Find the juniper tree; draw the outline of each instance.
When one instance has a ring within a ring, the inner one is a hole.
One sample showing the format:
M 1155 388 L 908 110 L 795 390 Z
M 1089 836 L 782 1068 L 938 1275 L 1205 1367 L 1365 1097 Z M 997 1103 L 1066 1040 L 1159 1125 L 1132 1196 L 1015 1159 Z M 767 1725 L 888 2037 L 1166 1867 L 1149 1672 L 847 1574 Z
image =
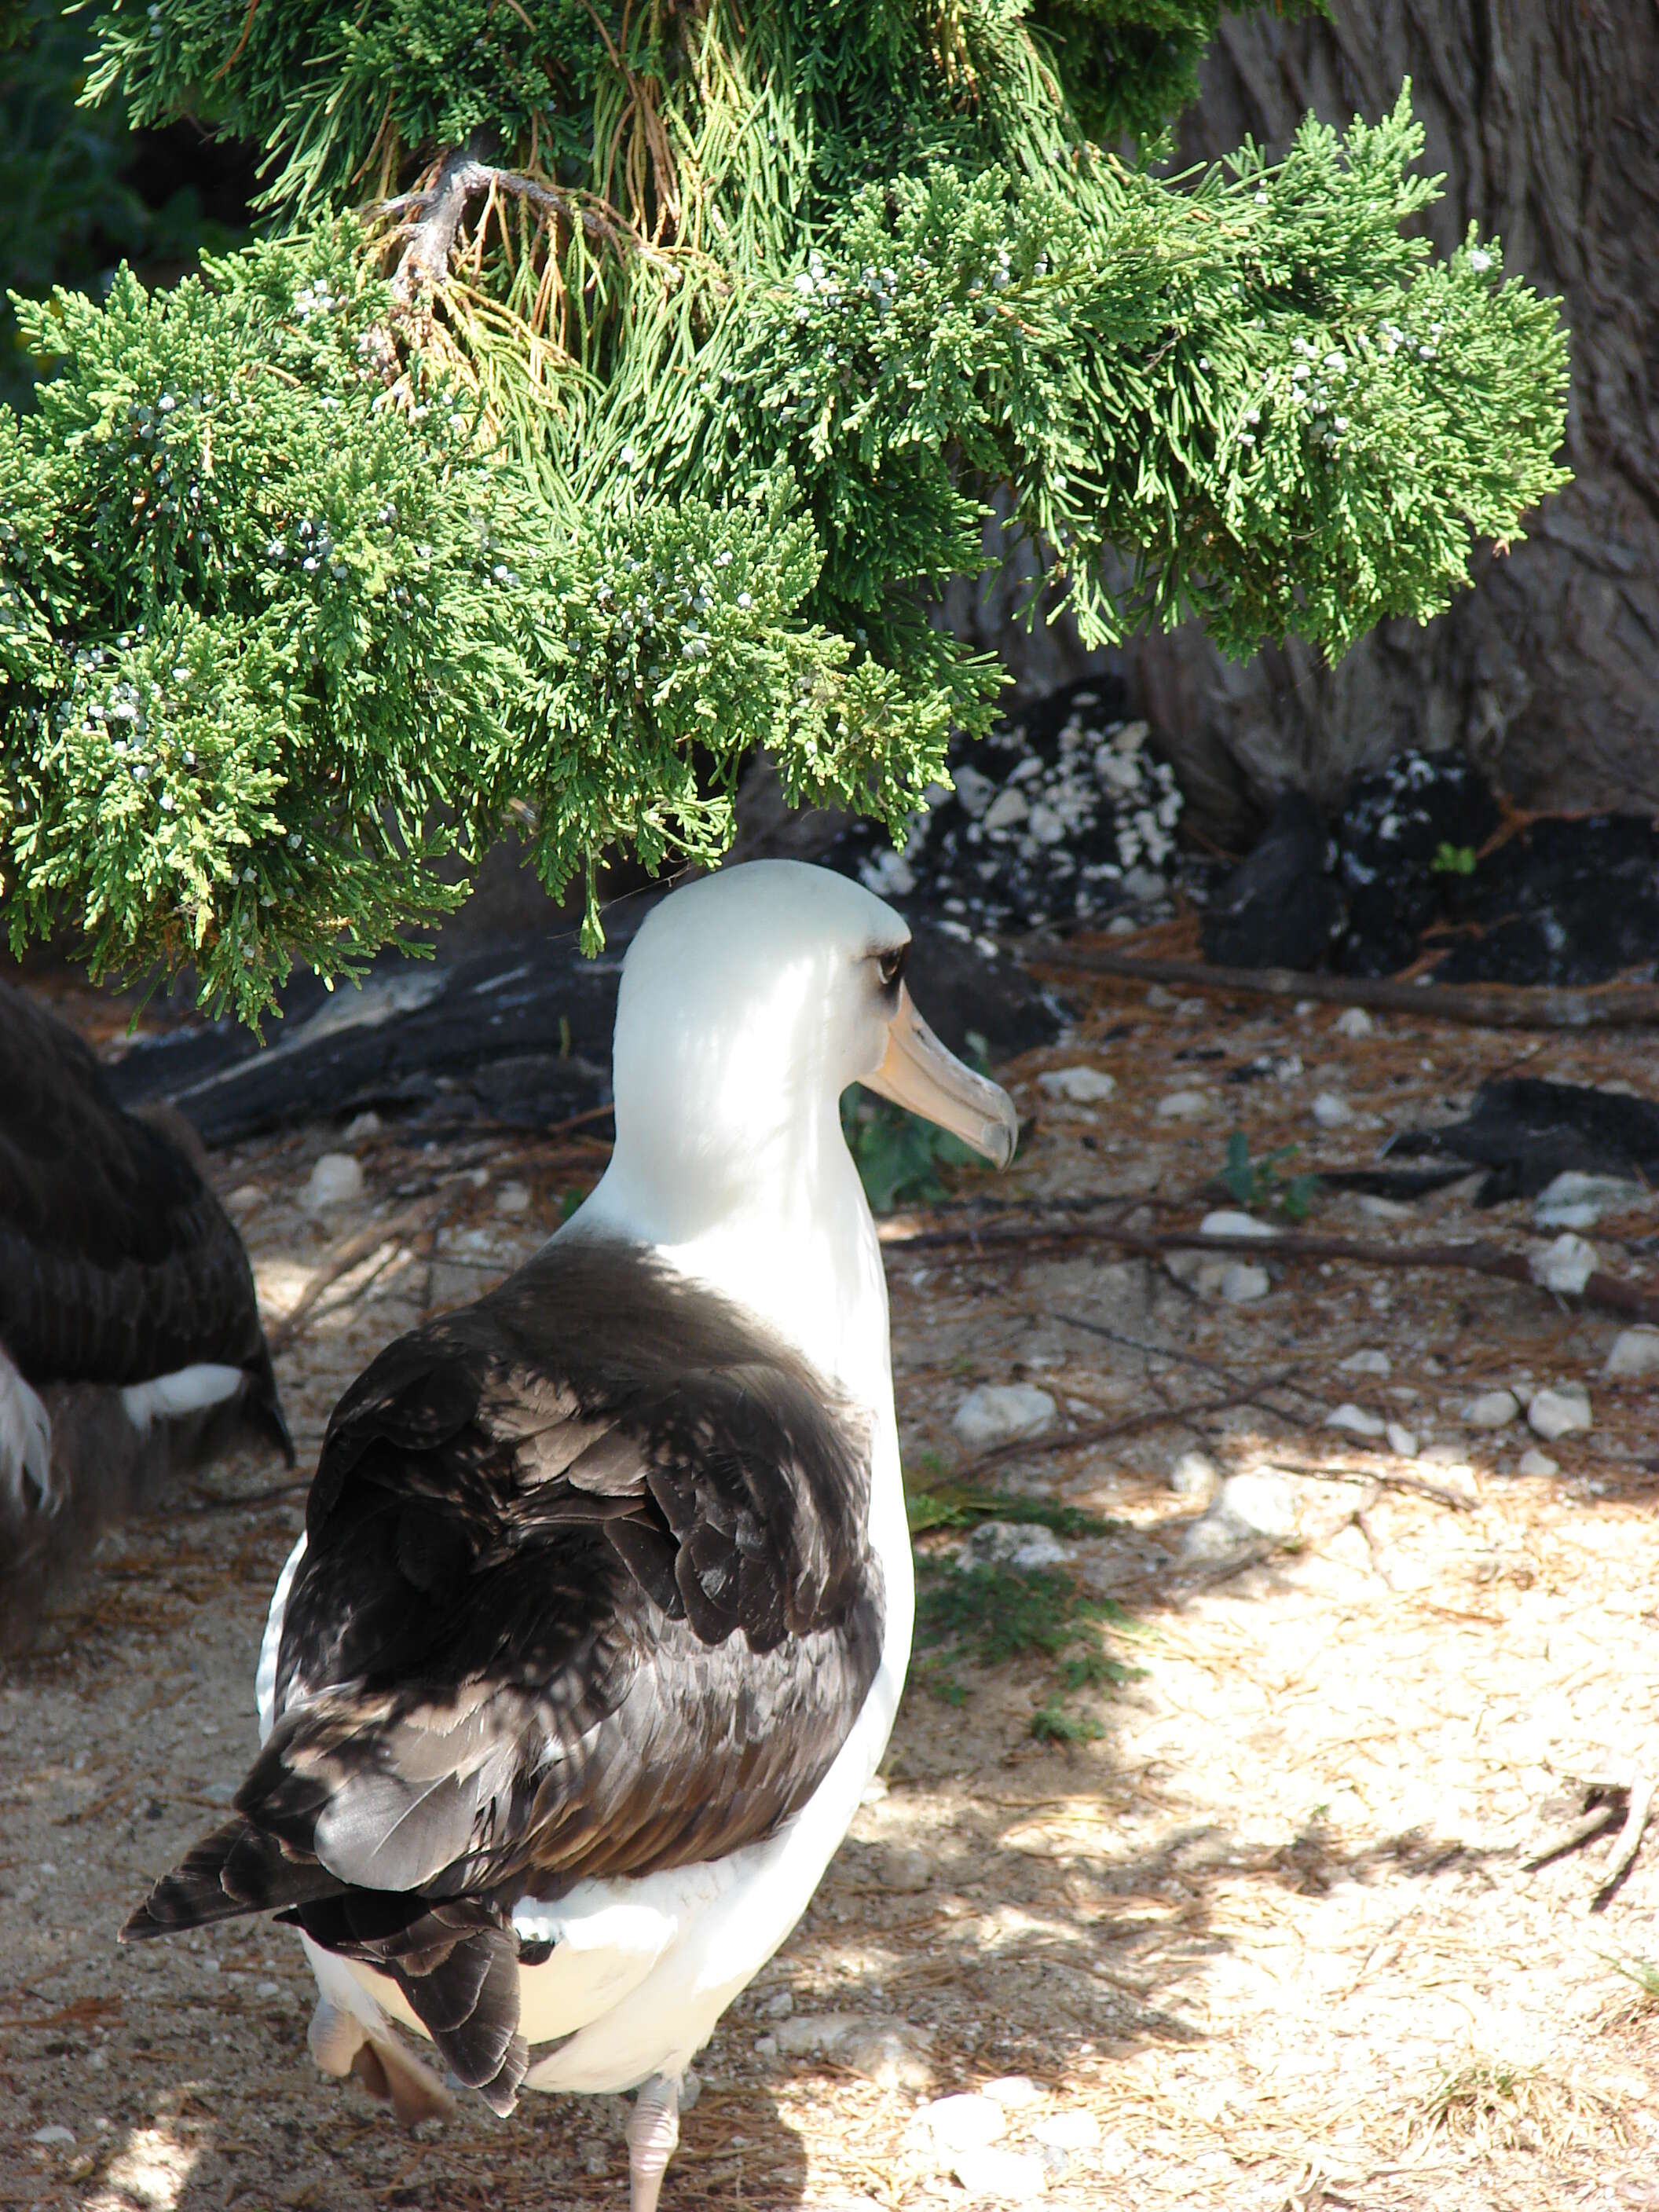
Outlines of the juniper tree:
M 1565 346 L 1552 306 L 1503 276 L 1491 238 L 1436 257 L 1412 223 L 1435 197 L 1407 97 L 1376 127 L 1306 125 L 1276 165 L 1247 145 L 1224 166 L 1170 180 L 1152 155 L 1218 13 L 1211 0 L 395 0 L 370 12 L 340 0 L 114 0 L 90 21 L 93 99 L 118 92 L 136 124 L 193 112 L 264 149 L 266 235 L 161 292 L 122 271 L 102 301 L 61 291 L 17 308 L 46 374 L 32 413 L 0 415 L 0 868 L 14 945 L 68 918 L 100 970 L 193 963 L 206 997 L 256 1018 L 296 957 L 332 975 L 459 901 L 468 865 L 512 822 L 550 891 L 586 882 L 590 945 L 600 857 L 713 860 L 730 841 L 734 780 L 751 748 L 769 748 L 792 799 L 849 805 L 901 830 L 957 731 L 985 730 L 1001 672 L 929 618 L 945 581 L 978 566 L 986 498 L 997 487 L 1091 642 L 1194 617 L 1231 653 L 1291 634 L 1336 654 L 1382 617 L 1431 615 L 1461 586 L 1477 538 L 1508 538 L 1560 476 Z

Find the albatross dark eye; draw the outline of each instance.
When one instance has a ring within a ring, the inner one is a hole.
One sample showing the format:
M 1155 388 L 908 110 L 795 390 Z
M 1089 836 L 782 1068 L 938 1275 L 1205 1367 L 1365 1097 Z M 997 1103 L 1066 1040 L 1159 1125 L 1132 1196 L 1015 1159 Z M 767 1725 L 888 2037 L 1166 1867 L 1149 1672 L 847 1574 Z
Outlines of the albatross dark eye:
M 911 946 L 907 943 L 875 955 L 883 988 L 892 988 L 902 979 Z

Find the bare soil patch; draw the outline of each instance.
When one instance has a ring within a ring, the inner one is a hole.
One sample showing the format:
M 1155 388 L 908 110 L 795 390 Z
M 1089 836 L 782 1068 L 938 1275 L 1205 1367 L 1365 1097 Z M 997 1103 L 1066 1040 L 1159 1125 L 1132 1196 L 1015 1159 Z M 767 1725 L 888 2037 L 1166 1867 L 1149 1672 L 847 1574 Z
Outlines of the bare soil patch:
M 1031 1716 L 1057 1696 L 1049 1660 L 986 1668 L 937 1649 L 921 1655 L 883 1778 L 796 1937 L 722 2024 L 665 2195 L 673 2210 L 969 2204 L 915 2117 L 929 2099 L 1019 2075 L 1001 2144 L 1030 2153 L 1062 2113 L 1080 2147 L 1048 2154 L 1048 2204 L 1282 2212 L 1327 2205 L 1443 2212 L 1659 2206 L 1658 2014 L 1620 1967 L 1659 1958 L 1659 1834 L 1601 1912 L 1590 1909 L 1614 1833 L 1531 1873 L 1524 1863 L 1578 1814 L 1583 1781 L 1656 1771 L 1659 1455 L 1650 1385 L 1601 1376 L 1617 1323 L 1525 1287 L 1455 1276 L 1274 1263 L 1267 1297 L 1233 1305 L 1101 1246 L 906 1250 L 907 1235 L 961 1212 L 893 1223 L 887 1248 L 906 1463 L 924 1485 L 963 1468 L 951 1415 L 975 1382 L 1036 1381 L 1059 1401 L 1056 1429 L 983 1474 L 1015 1498 L 1077 1505 L 1113 1526 L 1071 1542 L 1067 1573 L 1123 1608 L 1105 1641 L 1135 1679 L 1063 1695 L 1097 1739 L 1037 1741 Z M 251 1680 L 269 1587 L 300 1523 L 303 1491 L 251 1455 L 181 1488 L 174 1510 L 117 1532 L 36 1654 L 0 1673 L 6 1812 L 0 1843 L 0 2202 L 113 2212 L 620 2206 L 627 2169 L 609 2107 L 532 2096 L 506 2124 L 477 2106 L 411 2139 L 356 2087 L 321 2080 L 304 2049 L 311 1983 L 289 1932 L 252 1924 L 121 1953 L 113 1932 L 149 1881 L 226 1804 L 254 1746 Z M 1001 1071 L 1036 1126 L 1009 1178 L 963 1177 L 960 1200 L 1012 1200 L 1046 1220 L 1058 1201 L 1145 1204 L 1149 1223 L 1190 1227 L 1237 1127 L 1256 1158 L 1295 1141 L 1300 1165 L 1364 1163 L 1390 1129 L 1458 1111 L 1484 1077 L 1519 1071 L 1659 1092 L 1659 1043 L 1642 1034 L 1530 1041 L 1390 1018 L 1352 1040 L 1330 1011 L 1149 1002 L 1141 985 L 1101 983 L 1074 1041 Z M 345 1383 L 397 1328 L 483 1288 L 529 1252 L 605 1157 L 591 1137 L 415 1147 L 388 1130 L 353 1139 L 368 1178 L 364 1206 L 316 1219 L 298 1201 L 311 1164 L 337 1130 L 214 1158 L 277 1322 L 333 1250 L 444 1184 L 446 1206 L 338 1278 L 278 1364 L 303 1462 Z M 1224 1474 L 1279 1468 L 1297 1510 L 1294 1533 L 1217 1561 L 1182 1549 L 1201 1501 L 1170 1490 L 1171 1466 L 1197 1448 Z M 1472 1393 L 1510 1382 L 1586 1384 L 1595 1426 L 1549 1445 L 1555 1476 L 1521 1475 L 1526 1426 L 1474 1430 L 1459 1412 Z M 1476 1227 L 1462 1186 L 1393 1216 L 1328 1200 L 1310 1225 L 1401 1240 Z M 1659 1218 L 1640 1204 L 1590 1231 L 1605 1267 L 1659 1288 Z M 1037 1073 L 1083 1061 L 1115 1075 L 1116 1096 L 1088 1108 L 1050 1102 Z M 1412 1430 L 1431 1462 L 1323 1425 L 1347 1401 Z M 1517 1250 L 1535 1233 L 1520 1204 L 1478 1218 Z M 1251 1384 L 1256 1401 L 1206 1412 L 1226 1391 L 1199 1359 Z M 1161 1101 L 1194 1090 L 1210 1102 L 1200 1119 L 1160 1116 Z M 1351 1122 L 1316 1126 L 1320 1092 L 1347 1101 Z M 945 1529 L 921 1540 L 941 1573 L 960 1535 Z M 869 2036 L 812 2022 L 836 2014 L 888 2035 L 877 2058 Z M 1340 1366 L 1361 1350 L 1387 1354 L 1387 1376 Z M 497 1209 L 506 1182 L 528 1188 L 528 1212 Z

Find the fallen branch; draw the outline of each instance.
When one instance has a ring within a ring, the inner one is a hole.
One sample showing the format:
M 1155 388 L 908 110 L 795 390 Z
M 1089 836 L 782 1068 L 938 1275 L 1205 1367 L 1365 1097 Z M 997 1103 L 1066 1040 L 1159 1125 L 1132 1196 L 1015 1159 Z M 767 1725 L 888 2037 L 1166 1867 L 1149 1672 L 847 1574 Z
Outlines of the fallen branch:
M 1282 969 L 1244 969 L 1189 961 L 1157 959 L 1029 941 L 1008 947 L 1031 966 L 1110 976 L 1227 995 L 1247 994 L 1366 1008 L 1473 1026 L 1505 1030 L 1565 1030 L 1659 1024 L 1659 985 L 1645 983 L 1612 984 L 1586 990 L 1547 987 L 1482 987 L 1335 976 Z
M 1207 1235 L 1199 1231 L 1132 1230 L 1109 1223 L 1083 1222 L 1038 1224 L 1016 1231 L 938 1230 L 884 1237 L 884 1245 L 909 1253 L 958 1247 L 975 1251 L 1032 1253 L 1037 1247 L 1081 1243 L 1105 1243 L 1144 1256 L 1162 1256 L 1176 1250 L 1195 1250 L 1257 1260 L 1346 1261 L 1365 1266 L 1401 1269 L 1462 1270 L 1539 1289 L 1528 1259 L 1484 1241 L 1391 1245 L 1358 1238 L 1283 1232 L 1263 1237 Z M 1659 1325 L 1659 1296 L 1601 1270 L 1595 1270 L 1578 1294 L 1588 1305 Z

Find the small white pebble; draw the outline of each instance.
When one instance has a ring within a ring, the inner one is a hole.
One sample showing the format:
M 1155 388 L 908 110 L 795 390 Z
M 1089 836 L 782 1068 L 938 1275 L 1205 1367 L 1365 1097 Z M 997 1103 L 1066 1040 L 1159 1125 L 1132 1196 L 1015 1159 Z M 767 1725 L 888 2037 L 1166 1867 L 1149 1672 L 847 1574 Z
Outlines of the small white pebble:
M 1279 1233 L 1273 1226 L 1241 1211 L 1222 1208 L 1206 1215 L 1200 1224 L 1200 1234 L 1206 1236 L 1235 1237 L 1273 1237 Z
M 310 1211 L 319 1212 L 360 1201 L 365 1191 L 362 1168 L 355 1156 L 346 1152 L 324 1152 L 316 1162 L 301 1194 L 301 1203 Z
M 947 2095 L 921 2106 L 917 2116 L 941 2149 L 951 2152 L 982 2148 L 996 2142 L 1006 2130 L 1006 2118 L 1000 2106 L 988 2096 L 969 2093 Z
M 1030 2131 L 1035 2140 L 1046 2147 L 1071 2152 L 1085 2151 L 1097 2148 L 1100 2141 L 1100 2126 L 1093 2114 L 1085 2110 L 1071 2110 L 1053 2114 L 1036 2122 Z
M 1642 1325 L 1622 1330 L 1615 1339 L 1602 1370 L 1609 1377 L 1643 1377 L 1659 1371 L 1659 1329 Z
M 1540 1286 L 1557 1295 L 1575 1296 L 1582 1292 L 1600 1263 L 1595 1248 L 1581 1236 L 1569 1232 L 1558 1236 L 1548 1246 L 1533 1248 L 1528 1256 L 1529 1272 Z
M 1559 1462 L 1546 1452 L 1533 1446 L 1524 1452 L 1517 1463 L 1517 1471 L 1522 1476 L 1547 1478 L 1559 1473 Z
M 1156 1109 L 1158 1118 L 1171 1121 L 1199 1121 L 1209 1119 L 1213 1110 L 1212 1101 L 1206 1093 L 1194 1089 L 1170 1093 L 1158 1103 Z
M 49 2124 L 34 2130 L 29 2139 L 33 2142 L 46 2146 L 73 2146 L 76 2140 L 73 2131 L 60 2124 Z
M 1346 1401 L 1327 1415 L 1324 1425 L 1367 1437 L 1380 1437 L 1385 1435 L 1386 1425 L 1382 1418 L 1351 1401 Z
M 1322 1128 L 1332 1129 L 1349 1124 L 1354 1119 L 1353 1108 L 1336 1092 L 1322 1091 L 1313 1099 L 1311 1111 L 1316 1122 Z
M 1401 1457 L 1409 1459 L 1415 1458 L 1418 1453 L 1419 1440 L 1415 1431 L 1400 1423 L 1390 1421 L 1386 1425 L 1386 1438 L 1391 1449 Z
M 264 1980 L 256 1984 L 255 1995 L 261 1997 L 270 1997 L 278 1996 L 283 1994 L 283 1988 L 279 1983 L 270 1980 Z
M 1520 1404 L 1514 1391 L 1507 1389 L 1496 1389 L 1479 1394 L 1465 1401 L 1460 1408 L 1459 1418 L 1470 1426 L 1484 1429 L 1500 1428 L 1516 1419 L 1520 1412 Z
M 1272 1286 L 1267 1270 L 1253 1263 L 1234 1261 L 1224 1267 L 1218 1286 L 1219 1295 L 1225 1302 L 1239 1304 L 1256 1302 L 1268 1295 Z
M 1362 1348 L 1348 1355 L 1338 1364 L 1339 1372 L 1386 1376 L 1391 1373 L 1392 1362 L 1389 1354 L 1379 1348 Z
M 1333 1025 L 1334 1033 L 1352 1040 L 1362 1039 L 1371 1035 L 1376 1028 L 1372 1018 L 1364 1008 L 1355 1006 L 1345 1010 Z
M 1006 2110 L 1020 2109 L 1039 2101 L 1042 2094 L 1030 2076 L 1014 2075 L 991 2080 L 983 2085 L 982 2094 Z
M 495 1207 L 499 1212 L 510 1215 L 522 1214 L 529 1211 L 532 1197 L 528 1188 L 522 1182 L 510 1181 L 501 1185 L 495 1194 Z
M 977 1449 L 1021 1435 L 1032 1434 L 1047 1426 L 1056 1411 L 1055 1400 L 1047 1392 L 1031 1384 L 1018 1383 L 1005 1385 L 981 1385 L 968 1394 L 960 1403 L 952 1419 L 952 1432 L 963 1443 Z
M 1077 1065 L 1042 1072 L 1036 1079 L 1038 1086 L 1047 1096 L 1072 1103 L 1085 1104 L 1097 1103 L 1113 1096 L 1116 1088 L 1116 1079 L 1110 1074 L 1087 1066 Z
M 1547 1443 L 1571 1433 L 1588 1431 L 1594 1425 L 1588 1392 L 1580 1385 L 1564 1385 L 1539 1390 L 1533 1397 L 1528 1409 L 1528 1424 Z

